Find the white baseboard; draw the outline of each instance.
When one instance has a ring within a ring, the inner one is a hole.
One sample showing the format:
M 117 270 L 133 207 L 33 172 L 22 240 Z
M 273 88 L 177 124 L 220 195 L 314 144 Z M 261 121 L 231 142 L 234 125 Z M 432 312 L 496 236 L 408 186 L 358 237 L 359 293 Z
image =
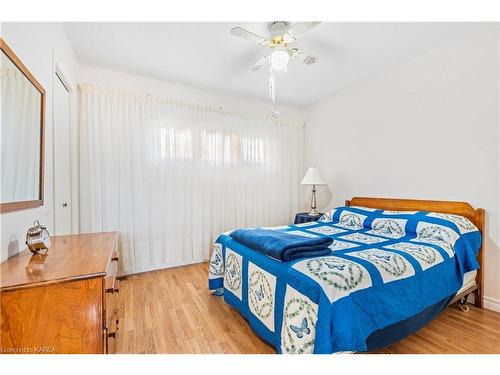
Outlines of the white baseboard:
M 186 266 L 196 264 L 207 262 L 207 260 L 205 259 L 201 259 L 197 260 L 194 260 L 186 262 L 186 261 L 177 262 L 175 263 L 163 264 L 147 268 L 136 269 L 132 271 L 120 271 L 118 272 L 119 276 L 127 276 L 142 273 L 154 271 L 182 266 Z
M 484 299 L 484 308 L 495 311 L 500 312 L 500 300 L 485 296 Z
M 483 296 L 483 307 L 487 309 L 495 311 L 500 312 L 500 300 L 485 296 L 484 298 Z M 472 292 L 468 297 L 467 302 L 474 304 L 475 302 L 475 296 Z

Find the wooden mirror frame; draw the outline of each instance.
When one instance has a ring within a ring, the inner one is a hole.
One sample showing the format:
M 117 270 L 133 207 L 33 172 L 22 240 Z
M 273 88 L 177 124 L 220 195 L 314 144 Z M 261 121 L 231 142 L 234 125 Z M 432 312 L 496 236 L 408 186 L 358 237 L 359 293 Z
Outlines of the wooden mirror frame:
M 44 140 L 45 122 L 45 116 L 46 94 L 45 90 L 41 84 L 36 79 L 13 51 L 0 36 L 0 49 L 25 76 L 41 94 L 40 128 L 40 155 L 39 162 L 40 160 L 39 173 L 39 194 L 38 199 L 32 200 L 8 202 L 0 203 L 0 213 L 8 212 L 42 206 L 44 202 L 44 156 L 45 144 Z

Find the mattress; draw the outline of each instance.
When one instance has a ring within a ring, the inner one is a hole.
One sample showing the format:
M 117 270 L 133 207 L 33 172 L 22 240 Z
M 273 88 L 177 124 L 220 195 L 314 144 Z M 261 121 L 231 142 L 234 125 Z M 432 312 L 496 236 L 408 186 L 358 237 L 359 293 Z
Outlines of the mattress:
M 473 270 L 464 274 L 464 279 L 463 284 L 461 288 L 457 293 L 458 294 L 475 285 L 475 280 L 477 272 L 477 270 Z

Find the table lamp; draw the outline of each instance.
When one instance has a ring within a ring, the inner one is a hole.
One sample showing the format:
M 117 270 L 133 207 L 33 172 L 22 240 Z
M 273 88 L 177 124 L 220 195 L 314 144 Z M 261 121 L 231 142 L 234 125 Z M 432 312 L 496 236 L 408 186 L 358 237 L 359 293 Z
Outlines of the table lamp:
M 308 214 L 311 216 L 317 216 L 318 214 L 316 207 L 316 185 L 327 185 L 327 181 L 319 168 L 315 166 L 309 168 L 301 182 L 302 185 L 312 185 L 311 209 Z

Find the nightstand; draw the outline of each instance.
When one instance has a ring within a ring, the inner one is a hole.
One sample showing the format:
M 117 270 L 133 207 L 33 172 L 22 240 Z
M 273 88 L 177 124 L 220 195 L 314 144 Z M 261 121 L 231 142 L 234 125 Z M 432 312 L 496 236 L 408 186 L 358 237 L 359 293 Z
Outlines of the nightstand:
M 315 216 L 311 216 L 306 212 L 302 212 L 304 213 L 298 213 L 296 214 L 294 224 L 307 223 L 305 222 L 317 221 L 323 214 L 324 213 L 319 213 L 319 214 Z

